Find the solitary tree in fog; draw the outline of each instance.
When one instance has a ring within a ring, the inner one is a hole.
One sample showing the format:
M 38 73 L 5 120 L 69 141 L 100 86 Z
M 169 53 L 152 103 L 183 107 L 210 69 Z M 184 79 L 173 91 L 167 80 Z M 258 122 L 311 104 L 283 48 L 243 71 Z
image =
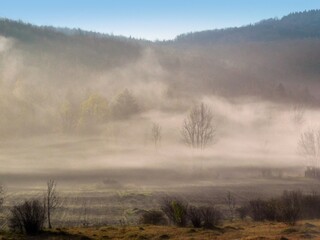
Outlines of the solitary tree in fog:
M 216 128 L 213 122 L 213 115 L 211 111 L 208 106 L 202 103 L 200 105 L 193 107 L 184 122 L 182 130 L 182 136 L 185 143 L 189 146 L 195 148 L 199 148 L 204 149 L 210 142 L 214 142 L 216 135 Z
M 305 119 L 304 120 L 305 111 L 305 107 L 302 105 L 295 105 L 294 107 L 293 105 L 292 114 L 292 119 L 295 124 L 299 125 L 304 123 Z
M 300 137 L 298 144 L 299 153 L 303 155 L 308 161 L 308 165 L 312 167 L 319 167 L 320 153 L 320 129 L 309 129 L 301 134 Z
M 51 221 L 51 215 L 53 211 L 57 208 L 59 203 L 59 199 L 56 192 L 56 181 L 51 179 L 47 182 L 47 191 L 45 199 L 45 204 L 47 213 L 48 227 L 49 228 L 51 229 L 52 228 Z
M 161 132 L 161 126 L 157 123 L 153 123 L 152 128 L 152 139 L 156 148 L 158 147 L 161 142 L 161 137 L 162 139 Z

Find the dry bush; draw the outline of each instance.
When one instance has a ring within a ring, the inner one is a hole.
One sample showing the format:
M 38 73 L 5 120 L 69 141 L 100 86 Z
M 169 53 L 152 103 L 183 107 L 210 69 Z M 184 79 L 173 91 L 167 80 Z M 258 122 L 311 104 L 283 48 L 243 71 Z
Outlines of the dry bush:
M 161 209 L 171 222 L 176 225 L 180 227 L 185 227 L 187 224 L 188 218 L 187 214 L 188 210 L 188 203 L 180 199 L 176 198 L 164 198 L 161 204 Z
M 281 197 L 276 199 L 264 200 L 259 199 L 251 200 L 249 203 L 249 210 L 250 210 L 249 214 L 251 218 L 255 221 L 262 221 L 266 220 L 271 221 L 280 221 L 286 223 L 290 225 L 294 225 L 301 216 L 302 212 L 303 206 L 302 204 L 305 198 L 300 191 L 285 191 Z
M 265 202 L 264 211 L 264 216 L 265 220 L 272 221 L 280 221 L 282 217 L 281 214 L 281 201 L 278 200 L 280 199 L 271 199 Z
M 167 223 L 167 221 L 165 217 L 163 212 L 158 210 L 148 210 L 150 211 L 146 211 L 140 216 L 139 223 L 142 224 L 159 225 L 166 225 Z
M 200 210 L 203 221 L 202 226 L 205 228 L 213 228 L 217 226 L 221 223 L 222 217 L 222 215 L 220 211 L 214 207 L 200 207 Z
M 236 209 L 237 212 L 241 220 L 244 220 L 248 215 L 249 217 L 250 212 L 250 208 L 246 205 L 247 206 L 242 206 Z
M 299 191 L 291 191 L 289 192 L 285 191 L 282 196 L 281 199 L 281 213 L 282 221 L 290 225 L 295 225 L 297 221 L 301 215 L 302 201 L 302 193 Z
M 192 226 L 196 228 L 200 228 L 202 225 L 202 215 L 200 209 L 196 207 L 192 206 L 191 205 L 188 209 L 188 217 L 191 222 Z
M 21 233 L 25 233 L 28 235 L 34 235 L 39 233 L 43 228 L 45 221 L 46 217 L 44 204 L 38 200 L 33 200 L 29 201 L 26 201 L 23 203 L 14 206 L 11 210 L 11 215 L 9 219 L 9 226 L 11 230 L 20 232 Z
M 249 201 L 250 214 L 249 214 L 251 218 L 255 221 L 261 221 L 265 220 L 265 211 L 266 201 L 260 199 L 257 199 Z
M 302 198 L 301 205 L 302 205 L 301 214 L 302 215 L 301 217 L 305 219 L 315 219 L 320 218 L 320 195 L 319 195 L 315 192 L 311 193 L 313 194 L 308 195 L 304 195 Z
M 276 199 L 264 200 L 258 199 L 254 199 L 256 200 L 251 200 L 249 203 L 249 214 L 254 221 L 262 221 L 266 220 L 271 221 L 277 221 L 281 219 L 281 203 L 280 201 Z

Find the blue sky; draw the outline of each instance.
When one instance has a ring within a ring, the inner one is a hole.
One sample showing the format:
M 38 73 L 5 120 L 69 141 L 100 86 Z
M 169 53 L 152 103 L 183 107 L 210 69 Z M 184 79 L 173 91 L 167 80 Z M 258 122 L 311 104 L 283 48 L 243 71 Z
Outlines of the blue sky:
M 274 17 L 281 17 L 291 12 L 308 10 L 313 9 L 320 9 L 320 0 L 0 0 L 0 17 L 20 20 L 39 25 L 48 25 L 64 27 L 73 27 L 118 35 L 130 36 L 152 40 L 172 39 L 178 34 L 187 32 L 244 25 L 256 22 L 263 19 Z

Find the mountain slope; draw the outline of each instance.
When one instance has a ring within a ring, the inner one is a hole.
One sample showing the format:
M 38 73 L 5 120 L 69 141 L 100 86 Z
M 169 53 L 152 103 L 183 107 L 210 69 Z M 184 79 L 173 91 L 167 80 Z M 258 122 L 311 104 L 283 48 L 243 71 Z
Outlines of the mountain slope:
M 202 44 L 223 43 L 230 43 L 254 41 L 273 41 L 312 38 L 320 38 L 320 10 L 311 10 L 313 11 L 308 11 L 290 14 L 280 19 L 268 19 L 255 24 L 236 28 L 231 28 L 219 30 L 211 30 L 199 32 L 183 34 L 174 39 L 176 43 Z

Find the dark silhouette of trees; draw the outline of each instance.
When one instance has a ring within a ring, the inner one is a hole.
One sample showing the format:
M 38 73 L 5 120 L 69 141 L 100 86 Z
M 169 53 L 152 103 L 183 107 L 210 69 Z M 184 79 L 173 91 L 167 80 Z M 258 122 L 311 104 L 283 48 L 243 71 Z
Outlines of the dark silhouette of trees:
M 43 229 L 46 217 L 45 214 L 46 213 L 44 204 L 38 200 L 31 200 L 29 201 L 25 201 L 22 203 L 14 206 L 11 210 L 11 214 L 9 218 L 9 226 L 11 230 L 16 231 L 21 233 L 25 233 L 28 235 L 34 235 L 39 233 Z

